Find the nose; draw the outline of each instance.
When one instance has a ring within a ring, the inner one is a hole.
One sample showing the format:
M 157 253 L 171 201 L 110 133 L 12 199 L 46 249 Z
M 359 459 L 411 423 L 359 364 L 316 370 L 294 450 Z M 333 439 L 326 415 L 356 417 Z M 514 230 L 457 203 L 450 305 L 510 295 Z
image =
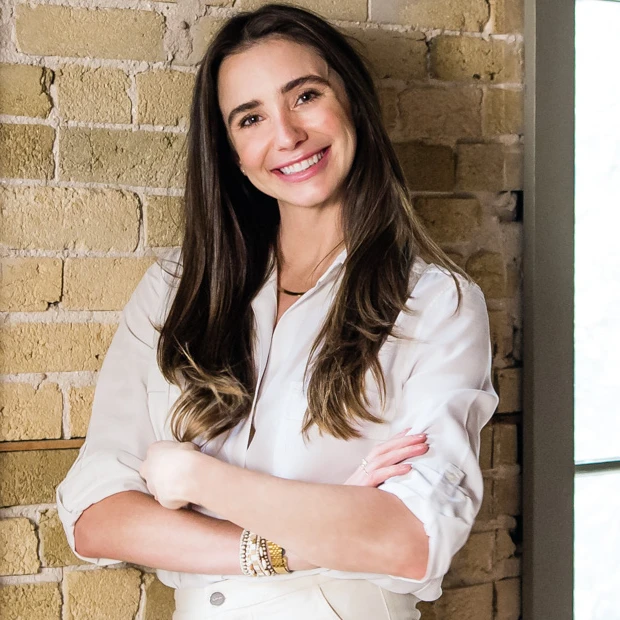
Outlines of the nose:
M 274 125 L 274 142 L 276 147 L 280 150 L 293 150 L 302 142 L 307 139 L 307 134 L 302 125 L 299 119 L 295 118 L 294 114 L 290 112 L 284 112 L 276 118 Z

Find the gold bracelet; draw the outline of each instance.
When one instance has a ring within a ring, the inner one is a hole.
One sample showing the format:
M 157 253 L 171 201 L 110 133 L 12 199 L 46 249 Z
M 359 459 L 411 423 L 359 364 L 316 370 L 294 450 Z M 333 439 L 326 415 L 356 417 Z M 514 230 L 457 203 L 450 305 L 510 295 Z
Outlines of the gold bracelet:
M 283 574 L 291 572 L 288 567 L 287 559 L 285 556 L 285 550 L 276 544 L 269 541 L 248 530 L 243 530 L 240 540 L 240 565 L 243 574 L 250 576 L 272 576 L 276 574 Z
M 288 567 L 287 559 L 285 556 L 285 550 L 277 544 L 267 540 L 267 544 L 272 566 L 276 574 L 285 574 L 291 572 Z

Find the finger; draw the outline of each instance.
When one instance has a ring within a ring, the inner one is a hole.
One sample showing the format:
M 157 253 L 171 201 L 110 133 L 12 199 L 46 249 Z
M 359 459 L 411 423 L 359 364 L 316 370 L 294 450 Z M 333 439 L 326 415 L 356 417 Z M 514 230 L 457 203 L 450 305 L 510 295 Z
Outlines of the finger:
M 392 439 L 402 437 L 406 435 L 411 429 L 411 427 L 410 427 L 402 430 L 398 433 L 392 437 Z
M 423 443 L 427 440 L 427 436 L 424 432 L 423 434 L 407 435 L 388 440 L 383 443 L 376 446 L 369 454 L 368 461 L 371 458 L 375 458 L 383 454 L 412 445 Z
M 381 468 L 399 463 L 406 459 L 422 455 L 428 451 L 429 447 L 425 442 L 421 444 L 418 444 L 407 446 L 397 450 L 394 450 L 379 456 L 370 461 L 366 469 L 370 468 L 374 471 Z
M 383 483 L 390 478 L 407 474 L 413 467 L 409 464 L 404 464 L 402 463 L 382 468 L 375 471 L 369 476 L 369 486 L 373 486 L 376 487 Z

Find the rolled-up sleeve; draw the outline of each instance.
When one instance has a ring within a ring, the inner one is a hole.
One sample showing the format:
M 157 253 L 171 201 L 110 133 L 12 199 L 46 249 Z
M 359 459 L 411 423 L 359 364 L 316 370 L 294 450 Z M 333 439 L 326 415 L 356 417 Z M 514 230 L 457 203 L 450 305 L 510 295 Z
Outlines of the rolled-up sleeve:
M 85 441 L 75 462 L 57 489 L 56 496 L 58 513 L 71 548 L 75 554 L 74 526 L 85 509 L 107 497 L 123 491 L 133 490 L 149 494 L 138 470 L 149 445 L 156 440 L 149 416 L 147 401 L 147 370 L 155 355 L 155 347 L 158 335 L 153 325 L 159 318 L 158 313 L 163 292 L 162 266 L 156 262 L 146 272 L 123 311 L 120 323 L 105 358 L 97 381 L 91 417 Z M 120 562 L 114 559 L 85 557 L 76 553 L 79 558 L 102 566 Z
M 457 290 L 452 280 L 435 267 L 433 275 L 422 276 L 411 302 L 412 316 L 417 318 L 410 347 L 411 357 L 410 373 L 403 386 L 398 427 L 411 427 L 410 434 L 427 433 L 429 450 L 425 455 L 410 460 L 413 469 L 406 475 L 389 479 L 378 488 L 397 496 L 423 524 L 429 539 L 429 558 L 426 573 L 420 580 L 389 576 L 402 582 L 403 589 L 423 600 L 432 600 L 439 597 L 441 580 L 448 570 L 454 555 L 465 544 L 482 501 L 483 483 L 479 462 L 480 431 L 495 411 L 498 399 L 491 382 L 491 355 L 487 309 L 483 294 L 476 284 L 461 281 L 462 301 L 457 310 Z

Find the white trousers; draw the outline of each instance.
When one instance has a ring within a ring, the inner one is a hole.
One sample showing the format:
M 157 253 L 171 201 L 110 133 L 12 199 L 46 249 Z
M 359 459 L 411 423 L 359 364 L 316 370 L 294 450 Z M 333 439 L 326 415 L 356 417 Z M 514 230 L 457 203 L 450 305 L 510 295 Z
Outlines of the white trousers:
M 415 607 L 418 600 L 414 595 L 393 593 L 365 580 L 332 579 L 319 574 L 310 576 L 265 583 L 230 580 L 222 581 L 205 588 L 175 589 L 175 611 L 172 620 L 204 620 L 214 618 L 218 620 L 419 620 L 420 614 Z

